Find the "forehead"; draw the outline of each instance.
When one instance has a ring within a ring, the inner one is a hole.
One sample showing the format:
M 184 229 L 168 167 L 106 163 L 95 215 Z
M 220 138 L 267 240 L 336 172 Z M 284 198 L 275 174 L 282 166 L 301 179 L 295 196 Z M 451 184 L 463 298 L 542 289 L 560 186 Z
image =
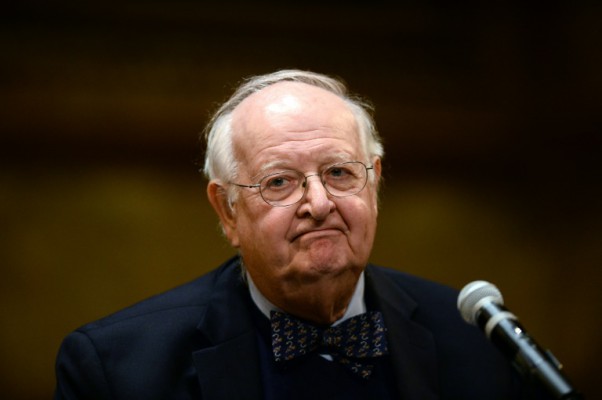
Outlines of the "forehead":
M 253 161 L 270 162 L 275 158 L 284 156 L 293 157 L 301 151 L 305 155 L 312 153 L 323 155 L 330 149 L 339 153 L 348 153 L 359 156 L 360 150 L 357 124 L 354 116 L 346 102 L 336 95 L 323 89 L 302 83 L 292 82 L 280 82 L 264 89 L 248 97 L 234 110 L 232 123 L 234 148 L 238 159 L 243 163 Z

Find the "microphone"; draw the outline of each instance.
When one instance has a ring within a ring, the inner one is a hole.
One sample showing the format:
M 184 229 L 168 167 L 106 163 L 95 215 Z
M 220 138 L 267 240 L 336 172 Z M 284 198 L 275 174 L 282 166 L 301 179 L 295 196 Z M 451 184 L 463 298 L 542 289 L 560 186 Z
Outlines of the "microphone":
M 485 281 L 475 281 L 466 285 L 459 294 L 457 302 L 458 309 L 465 321 L 482 329 L 490 341 L 508 358 L 512 361 L 514 366 L 523 377 L 528 378 L 535 377 L 555 399 L 579 399 L 583 398 L 572 386 L 560 370 L 562 366 L 550 352 L 542 350 L 539 346 L 527 333 L 514 314 L 504 307 L 504 302 L 501 293 L 495 285 Z

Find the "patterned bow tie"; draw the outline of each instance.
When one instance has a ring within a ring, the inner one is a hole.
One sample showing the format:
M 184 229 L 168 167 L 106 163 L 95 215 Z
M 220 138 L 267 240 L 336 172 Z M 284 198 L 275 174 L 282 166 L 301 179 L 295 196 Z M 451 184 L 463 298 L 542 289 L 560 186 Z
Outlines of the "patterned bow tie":
M 272 335 L 272 345 L 275 361 L 280 362 L 290 361 L 298 357 L 304 356 L 319 349 L 329 354 L 338 362 L 363 379 L 368 379 L 372 372 L 374 365 L 370 360 L 388 353 L 387 341 L 385 334 L 386 330 L 383 319 L 382 314 L 374 311 L 362 314 L 349 319 L 336 326 L 324 329 L 308 324 L 282 312 L 272 311 L 271 315 Z

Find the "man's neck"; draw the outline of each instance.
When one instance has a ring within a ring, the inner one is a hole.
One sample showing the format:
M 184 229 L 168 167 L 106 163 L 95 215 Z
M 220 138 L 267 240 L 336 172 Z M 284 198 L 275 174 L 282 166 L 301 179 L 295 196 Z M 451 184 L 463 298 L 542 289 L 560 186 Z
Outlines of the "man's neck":
M 364 273 L 362 272 L 357 282 L 354 292 L 343 316 L 331 325 L 334 326 L 346 320 L 362 313 L 366 312 L 366 307 L 364 297 L 364 289 L 365 285 L 364 278 Z M 271 311 L 282 311 L 286 312 L 286 310 L 281 310 L 272 303 L 261 293 L 254 283 L 249 273 L 247 271 L 246 273 L 250 294 L 253 301 L 260 311 L 269 319 Z

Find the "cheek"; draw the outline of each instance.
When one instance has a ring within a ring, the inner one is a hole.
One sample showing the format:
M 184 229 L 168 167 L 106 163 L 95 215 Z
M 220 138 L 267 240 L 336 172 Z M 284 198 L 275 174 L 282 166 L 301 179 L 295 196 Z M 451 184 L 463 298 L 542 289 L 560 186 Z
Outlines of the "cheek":
M 268 209 L 260 209 L 260 212 L 250 212 L 250 209 L 240 210 L 244 212 L 239 216 L 238 231 L 242 249 L 246 250 L 254 249 L 269 253 L 268 248 L 272 251 L 281 243 L 285 240 L 287 230 L 290 224 L 290 217 L 285 214 L 282 209 L 272 208 Z
M 369 247 L 371 248 L 376 229 L 377 209 L 374 203 L 370 201 L 362 201 L 355 203 L 353 207 L 352 206 L 345 209 L 344 217 L 350 230 L 351 235 L 350 239 L 354 247 L 359 248 Z

